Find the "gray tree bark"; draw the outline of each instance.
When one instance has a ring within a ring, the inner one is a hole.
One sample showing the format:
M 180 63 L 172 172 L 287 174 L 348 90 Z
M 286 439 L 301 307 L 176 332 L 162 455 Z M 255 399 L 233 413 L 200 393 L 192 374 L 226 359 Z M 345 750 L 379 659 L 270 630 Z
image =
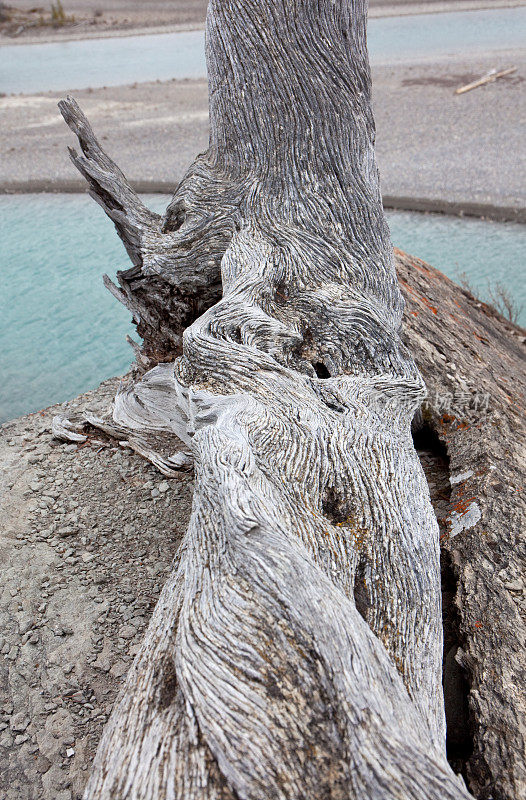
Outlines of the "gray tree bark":
M 382 208 L 375 157 L 364 0 L 210 0 L 207 21 L 207 50 L 210 91 L 210 148 L 194 162 L 162 219 L 147 210 L 100 147 L 74 100 L 60 104 L 67 122 L 79 137 L 83 155 L 71 154 L 123 239 L 134 265 L 111 290 L 132 310 L 145 341 L 142 360 L 154 368 L 117 398 L 115 420 L 130 429 L 171 430 L 190 445 L 195 460 L 196 482 L 192 519 L 174 572 L 165 589 L 99 749 L 85 798 L 296 798 L 460 798 L 469 796 L 446 762 L 444 708 L 441 685 L 442 636 L 438 529 L 425 479 L 411 439 L 411 421 L 424 396 L 424 383 L 400 335 L 403 302 L 396 279 L 392 248 Z

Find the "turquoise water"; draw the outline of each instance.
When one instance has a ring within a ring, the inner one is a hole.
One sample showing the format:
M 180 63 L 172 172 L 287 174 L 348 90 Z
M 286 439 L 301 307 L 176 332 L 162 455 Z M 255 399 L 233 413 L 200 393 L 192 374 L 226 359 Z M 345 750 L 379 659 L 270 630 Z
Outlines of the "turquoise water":
M 184 32 L 26 45 L 8 45 L 0 47 L 0 93 L 31 93 L 47 91 L 60 91 L 159 80 L 206 77 L 203 31 Z M 370 20 L 368 26 L 369 53 L 372 62 L 390 62 L 455 54 L 467 57 L 492 51 L 506 51 L 506 60 L 512 57 L 511 50 L 526 46 L 526 8 L 516 8 L 379 18 Z
M 388 211 L 387 215 L 393 243 L 398 247 L 426 261 L 456 282 L 461 284 L 464 277 L 479 298 L 491 302 L 489 288 L 500 284 L 508 289 L 521 311 L 518 321 L 520 325 L 526 326 L 526 225 L 412 212 Z
M 0 262 L 2 281 L 0 308 L 0 422 L 66 400 L 96 385 L 105 378 L 125 372 L 133 358 L 125 339 L 127 332 L 136 338 L 129 314 L 102 286 L 102 273 L 114 275 L 117 269 L 127 268 L 129 261 L 111 223 L 88 195 L 24 195 L 20 196 L 0 196 Z M 487 296 L 487 282 L 501 282 L 509 287 L 518 301 L 526 304 L 526 283 L 524 279 L 524 254 L 526 250 L 526 226 L 403 212 L 388 212 L 393 241 L 396 245 L 430 262 L 454 279 L 464 271 L 481 298 Z M 168 196 L 147 196 L 145 202 L 156 211 L 164 210 Z M 526 313 L 523 309 L 522 324 L 526 324 Z
M 97 385 L 103 378 L 124 373 L 133 359 L 132 350 L 125 340 L 126 334 L 135 335 L 129 312 L 111 296 L 102 283 L 102 273 L 108 273 L 112 278 L 117 270 L 130 266 L 129 259 L 111 223 L 88 195 L 21 195 L 17 196 L 0 196 L 0 263 L 2 286 L 0 305 L 0 422 L 71 398 Z M 166 201 L 158 196 L 153 199 L 157 205 L 166 206 Z

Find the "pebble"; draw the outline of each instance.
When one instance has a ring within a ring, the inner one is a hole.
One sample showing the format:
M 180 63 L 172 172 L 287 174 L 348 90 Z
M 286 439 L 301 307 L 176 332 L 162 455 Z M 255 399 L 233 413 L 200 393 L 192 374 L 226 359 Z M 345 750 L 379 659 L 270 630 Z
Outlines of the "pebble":
M 20 733 L 24 732 L 27 728 L 29 724 L 30 720 L 29 716 L 24 712 L 19 712 L 11 717 L 10 726 L 11 730 L 16 733 Z
M 132 638 L 137 634 L 137 630 L 134 626 L 130 625 L 125 625 L 120 627 L 118 633 L 119 637 L 126 639 Z

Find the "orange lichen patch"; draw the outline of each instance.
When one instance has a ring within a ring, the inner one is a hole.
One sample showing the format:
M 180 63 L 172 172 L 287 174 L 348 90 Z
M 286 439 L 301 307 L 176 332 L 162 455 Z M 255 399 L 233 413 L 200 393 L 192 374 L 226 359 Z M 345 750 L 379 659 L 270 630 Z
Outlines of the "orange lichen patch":
M 418 316 L 419 312 L 418 312 L 414 310 L 409 312 L 411 313 L 414 317 Z
M 351 517 L 350 517 L 342 522 L 335 523 L 335 527 L 340 528 L 344 528 L 348 530 L 353 538 L 355 547 L 360 550 L 363 546 L 369 530 L 356 523 L 356 521 Z
M 438 314 L 438 309 L 430 303 L 430 302 L 424 295 L 420 294 L 407 283 L 404 279 L 400 277 L 399 280 L 400 284 L 403 285 L 407 293 L 416 299 L 416 301 L 424 305 L 429 309 L 435 314 Z
M 464 480 L 456 488 L 455 494 L 456 504 L 453 506 L 453 510 L 459 514 L 465 514 L 468 510 L 472 502 L 476 500 L 475 496 L 465 497 L 466 487 Z
M 421 295 L 420 299 L 434 314 L 438 314 L 438 309 L 431 304 L 428 299 Z
M 453 510 L 459 514 L 465 514 L 468 510 L 471 503 L 475 500 L 474 496 L 460 500 L 453 506 Z
M 447 413 L 443 413 L 439 419 L 439 422 L 443 425 L 450 424 L 456 420 L 456 417 Z
M 477 621 L 474 623 L 474 627 L 479 628 L 483 627 L 483 623 L 479 621 Z

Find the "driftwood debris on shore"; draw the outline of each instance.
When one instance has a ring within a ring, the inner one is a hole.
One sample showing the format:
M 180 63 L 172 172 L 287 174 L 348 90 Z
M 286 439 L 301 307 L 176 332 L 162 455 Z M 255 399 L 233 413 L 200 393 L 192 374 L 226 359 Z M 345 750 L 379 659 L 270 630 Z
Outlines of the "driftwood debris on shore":
M 455 94 L 460 95 L 479 87 L 495 81 L 496 80 L 511 74 L 515 72 L 517 68 L 514 65 L 513 67 L 499 71 L 492 69 L 490 72 L 478 79 L 460 87 L 455 90 Z
M 524 428 L 520 418 L 518 365 L 524 358 L 519 339 L 432 269 L 399 253 L 395 262 L 408 305 L 405 341 L 401 339 L 402 300 L 378 186 L 365 33 L 365 1 L 210 0 L 207 22 L 211 134 L 208 152 L 196 159 L 163 217 L 150 213 L 99 145 L 85 117 L 72 99 L 61 103 L 62 114 L 82 145 L 71 157 L 120 234 L 134 265 L 110 289 L 131 310 L 144 341 L 135 385 L 118 395 L 116 422 L 133 430 L 171 431 L 192 447 L 196 473 L 193 514 L 174 572 L 166 586 L 100 746 L 85 798 L 258 798 L 440 799 L 470 797 L 446 760 L 442 667 L 441 569 L 438 527 L 410 429 L 425 396 L 421 370 L 431 395 L 413 434 L 441 442 L 449 457 L 453 510 L 443 522 L 443 567 L 455 584 L 458 617 L 449 622 L 446 685 L 467 685 L 465 717 L 455 724 L 456 757 L 473 793 L 488 799 L 515 798 L 524 778 L 520 752 L 524 737 L 519 691 L 521 631 L 513 588 L 519 555 L 516 538 L 524 506 L 519 490 Z

